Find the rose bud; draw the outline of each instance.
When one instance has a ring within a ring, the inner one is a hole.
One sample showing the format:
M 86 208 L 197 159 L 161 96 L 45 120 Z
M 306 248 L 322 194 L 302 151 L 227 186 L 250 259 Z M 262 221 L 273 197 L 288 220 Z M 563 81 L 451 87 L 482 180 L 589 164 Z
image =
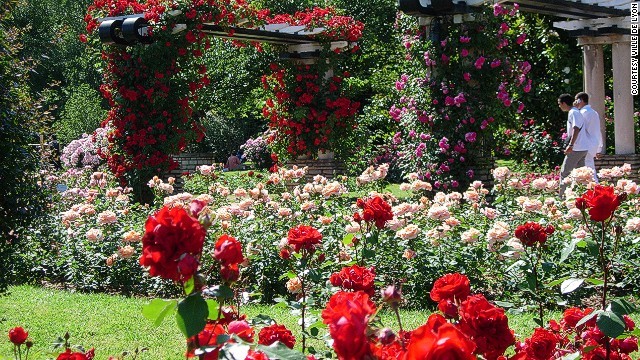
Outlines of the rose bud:
M 291 255 L 291 253 L 289 249 L 287 248 L 282 248 L 279 254 L 281 258 L 286 260 L 290 259 Z
M 402 300 L 402 295 L 400 290 L 394 285 L 390 285 L 385 289 L 381 290 L 381 294 L 382 300 L 393 308 L 395 308 L 399 305 Z
M 388 345 L 392 343 L 393 343 L 396 338 L 396 336 L 394 332 L 389 328 L 383 328 L 378 331 L 378 333 L 377 337 L 379 342 L 383 345 Z
M 555 229 L 552 225 L 548 225 L 545 229 L 545 232 L 549 235 L 553 234 L 555 230 Z
M 575 203 L 576 208 L 580 209 L 578 210 L 583 210 L 587 208 L 588 207 L 586 202 L 585 199 L 581 198 L 576 198 Z

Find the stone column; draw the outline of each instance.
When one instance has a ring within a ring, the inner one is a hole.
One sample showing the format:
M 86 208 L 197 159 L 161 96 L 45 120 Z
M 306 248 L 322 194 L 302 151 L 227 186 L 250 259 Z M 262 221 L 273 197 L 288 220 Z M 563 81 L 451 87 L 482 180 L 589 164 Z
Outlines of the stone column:
M 604 71 L 603 48 L 599 38 L 591 37 L 580 37 L 577 44 L 583 46 L 583 76 L 584 92 L 588 93 L 589 97 L 589 103 L 594 110 L 600 115 L 600 124 L 603 142 L 603 152 L 606 148 L 606 142 L 605 105 Z
M 630 41 L 622 41 L 613 43 L 612 48 L 613 75 L 614 79 L 613 85 L 614 99 L 615 152 L 615 154 L 635 154 L 635 134 L 633 114 L 633 97 L 631 94 L 631 62 Z

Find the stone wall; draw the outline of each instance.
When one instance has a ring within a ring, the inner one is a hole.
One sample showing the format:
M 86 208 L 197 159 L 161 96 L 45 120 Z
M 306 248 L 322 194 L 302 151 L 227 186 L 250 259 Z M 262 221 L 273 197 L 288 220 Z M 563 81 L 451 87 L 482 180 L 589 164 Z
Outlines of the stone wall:
M 484 188 L 491 190 L 494 184 L 494 179 L 491 172 L 495 167 L 495 158 L 491 157 L 483 157 L 475 160 L 476 164 L 472 168 L 474 172 L 474 176 L 473 180 L 479 180 L 484 184 Z M 467 189 L 458 189 L 457 191 L 463 192 Z
M 329 179 L 330 179 L 336 176 L 345 174 L 345 168 L 343 164 L 334 159 L 319 159 L 315 160 L 311 159 L 297 159 L 287 163 L 287 168 L 290 168 L 294 165 L 301 167 L 308 167 L 306 175 L 306 181 L 311 182 L 315 175 L 321 175 Z
M 636 182 L 640 182 L 640 154 L 630 154 L 626 155 L 603 155 L 601 159 L 596 159 L 595 161 L 596 169 L 599 170 L 602 168 L 611 168 L 615 166 L 619 167 L 627 163 L 631 165 L 632 172 L 629 178 Z
M 191 173 L 195 172 L 197 167 L 203 165 L 211 165 L 215 163 L 215 159 L 212 153 L 183 153 L 185 154 L 175 155 L 172 157 L 181 165 L 176 169 L 164 175 L 165 182 L 168 177 L 173 177 L 177 180 L 174 185 L 174 193 L 182 191 L 184 183 L 182 176 L 185 172 Z

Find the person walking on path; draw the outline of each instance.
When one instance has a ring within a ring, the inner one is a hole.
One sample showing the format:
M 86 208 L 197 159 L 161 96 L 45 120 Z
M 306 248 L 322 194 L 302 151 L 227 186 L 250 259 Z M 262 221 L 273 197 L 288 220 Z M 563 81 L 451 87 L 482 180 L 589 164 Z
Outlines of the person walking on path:
M 225 168 L 229 171 L 235 170 L 239 169 L 241 165 L 241 161 L 235 154 L 231 153 L 229 157 L 225 166 Z
M 586 138 L 582 130 L 585 125 L 584 118 L 578 109 L 573 106 L 574 97 L 568 94 L 562 94 L 558 99 L 558 104 L 561 110 L 568 113 L 567 122 L 567 136 L 566 140 L 567 145 L 564 151 L 565 156 L 561 167 L 560 180 L 560 196 L 563 197 L 567 185 L 563 182 L 569 175 L 573 169 L 580 167 L 585 166 L 585 160 L 589 147 L 588 141 L 585 141 Z
M 584 129 L 589 140 L 590 147 L 585 158 L 585 166 L 586 166 L 592 169 L 594 176 L 594 182 L 598 182 L 594 159 L 599 157 L 602 150 L 603 144 L 602 136 L 600 126 L 600 119 L 599 115 L 589 104 L 589 98 L 588 94 L 584 92 L 576 93 L 575 100 L 576 106 L 579 110 L 585 121 L 585 125 Z

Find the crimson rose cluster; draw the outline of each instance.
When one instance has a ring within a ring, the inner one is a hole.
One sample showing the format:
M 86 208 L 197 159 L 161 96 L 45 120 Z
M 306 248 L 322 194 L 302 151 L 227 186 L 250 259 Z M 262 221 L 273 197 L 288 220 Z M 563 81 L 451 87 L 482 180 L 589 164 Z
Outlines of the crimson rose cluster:
M 149 24 L 148 31 L 154 42 L 143 46 L 112 46 L 102 50 L 102 58 L 106 63 L 104 82 L 99 89 L 112 107 L 102 125 L 110 125 L 108 152 L 100 153 L 116 176 L 133 184 L 135 190 L 155 174 L 176 168 L 177 164 L 170 156 L 184 150 L 189 141 L 202 139 L 203 131 L 193 117 L 193 107 L 199 90 L 210 83 L 202 58 L 203 52 L 211 46 L 202 30 L 204 22 L 225 26 L 234 26 L 239 18 L 256 20 L 258 15 L 245 1 L 209 0 L 179 2 L 164 0 L 95 0 L 89 7 L 85 18 L 87 34 L 92 35 L 97 31 L 100 18 L 143 13 Z M 99 46 L 97 37 L 82 35 L 81 40 Z
M 349 17 L 339 16 L 333 8 L 315 8 L 292 15 L 279 15 L 268 19 L 269 23 L 286 23 L 303 26 L 310 30 L 324 27 L 324 31 L 314 36 L 322 46 L 320 61 L 301 61 L 283 65 L 271 64 L 271 74 L 262 77 L 263 86 L 268 95 L 262 114 L 268 121 L 269 128 L 273 131 L 268 138 L 268 144 L 282 157 L 294 157 L 300 155 L 310 155 L 315 156 L 318 150 L 337 150 L 344 135 L 355 127 L 355 116 L 360 107 L 360 103 L 352 100 L 347 95 L 344 80 L 351 75 L 347 72 L 333 72 L 339 68 L 343 57 L 339 54 L 345 50 L 356 51 L 357 47 L 354 43 L 362 36 L 363 24 Z

